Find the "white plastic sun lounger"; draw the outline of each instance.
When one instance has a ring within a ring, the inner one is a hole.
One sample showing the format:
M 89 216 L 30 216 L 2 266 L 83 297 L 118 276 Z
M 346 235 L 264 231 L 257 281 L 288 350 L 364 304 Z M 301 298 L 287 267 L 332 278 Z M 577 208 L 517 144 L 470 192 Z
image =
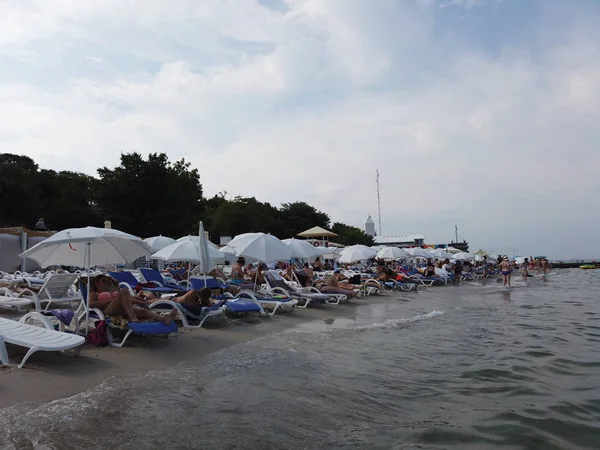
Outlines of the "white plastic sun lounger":
M 41 316 L 35 318 L 43 323 L 45 327 L 41 327 L 24 323 L 28 316 L 24 316 L 19 322 L 3 318 L 0 318 L 0 364 L 9 364 L 8 354 L 5 343 L 9 343 L 15 345 L 30 348 L 24 357 L 18 367 L 22 368 L 30 356 L 37 351 L 63 351 L 75 348 L 81 345 L 85 342 L 85 338 L 78 335 L 54 330 L 50 322 Z
M 53 274 L 47 277 L 37 293 L 29 289 L 25 289 L 19 293 L 19 297 L 25 299 L 30 299 L 35 305 L 36 311 L 42 311 L 42 303 L 46 303 L 45 311 L 49 309 L 51 304 L 55 303 L 76 302 L 83 302 L 82 297 L 75 288 L 74 284 L 77 278 L 77 274 L 68 274 Z

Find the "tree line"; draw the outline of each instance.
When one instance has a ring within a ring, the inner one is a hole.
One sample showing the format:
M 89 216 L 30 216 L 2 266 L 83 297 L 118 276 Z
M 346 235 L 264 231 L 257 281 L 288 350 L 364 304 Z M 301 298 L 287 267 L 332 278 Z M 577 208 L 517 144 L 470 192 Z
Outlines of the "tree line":
M 139 236 L 148 237 L 160 234 L 176 238 L 188 234 L 197 234 L 199 219 L 203 222 L 212 239 L 218 243 L 218 236 L 234 236 L 242 233 L 262 231 L 283 238 L 293 237 L 305 230 L 317 225 L 329 229 L 338 234 L 334 241 L 345 245 L 360 244 L 373 245 L 373 239 L 359 228 L 338 222 L 332 223 L 329 215 L 302 201 L 298 201 L 275 206 L 252 197 L 236 197 L 229 200 L 222 192 L 210 198 L 204 198 L 199 172 L 183 159 L 172 162 L 165 153 L 150 154 L 146 160 L 140 153 L 121 154 L 120 166 L 97 168 L 97 177 L 70 171 L 57 171 L 40 168 L 34 160 L 26 156 L 0 153 L 0 227 L 20 226 L 32 229 L 40 216 L 52 230 L 90 226 L 103 226 L 105 220 L 110 220 L 114 228 Z

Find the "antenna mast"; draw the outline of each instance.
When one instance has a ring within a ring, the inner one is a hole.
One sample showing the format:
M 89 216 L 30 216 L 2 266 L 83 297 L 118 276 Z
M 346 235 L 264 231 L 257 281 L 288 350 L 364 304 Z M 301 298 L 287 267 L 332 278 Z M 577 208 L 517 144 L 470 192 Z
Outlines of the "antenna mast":
M 455 227 L 455 242 L 458 243 L 458 228 L 456 224 Z
M 381 215 L 380 194 L 379 173 L 378 168 L 376 171 L 376 178 L 377 192 L 378 212 L 379 232 L 380 237 L 382 234 Z

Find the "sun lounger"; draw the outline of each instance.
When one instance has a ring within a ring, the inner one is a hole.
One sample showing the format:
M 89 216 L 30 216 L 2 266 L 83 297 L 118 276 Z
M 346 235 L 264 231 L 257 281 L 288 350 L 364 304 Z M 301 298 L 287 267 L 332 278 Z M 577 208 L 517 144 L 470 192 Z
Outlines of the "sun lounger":
M 339 303 L 340 299 L 333 300 L 333 295 L 314 292 L 299 291 L 288 285 L 282 277 L 275 270 L 268 270 L 263 273 L 267 284 L 266 289 L 267 293 L 274 295 L 281 294 L 305 300 L 303 305 L 298 303 L 297 307 L 301 308 L 305 308 L 310 304 Z
M 112 330 L 117 329 L 111 323 L 110 318 L 107 319 L 102 311 L 96 308 L 90 308 L 89 316 L 93 321 L 102 320 L 106 320 L 109 331 L 109 345 L 120 348 L 124 345 L 128 337 L 133 333 L 144 335 L 169 335 L 179 332 L 174 320 L 170 325 L 166 325 L 160 322 L 130 322 L 124 330 L 126 332 L 119 342 L 115 339 Z M 79 285 L 82 298 L 85 303 L 87 303 L 87 287 L 84 283 L 80 281 Z M 85 312 L 84 308 L 80 308 L 78 312 L 80 322 L 84 324 L 85 316 Z M 184 314 L 178 307 L 179 317 L 183 322 L 185 318 Z M 172 308 L 177 307 L 175 303 L 165 300 L 158 300 L 161 302 L 168 302 L 172 304 Z
M 75 288 L 74 284 L 77 278 L 76 274 L 65 273 L 67 274 L 53 274 L 47 277 L 37 293 L 27 288 L 19 293 L 19 297 L 23 299 L 29 299 L 34 304 L 37 311 L 43 311 L 42 304 L 46 304 L 44 309 L 48 310 L 52 304 L 59 303 L 81 302 L 83 300 Z
M 140 268 L 139 270 L 146 282 L 150 283 L 154 283 L 161 287 L 170 288 L 177 291 L 187 291 L 187 288 L 178 284 L 167 282 L 159 271 L 155 269 L 145 268 Z
M 107 274 L 118 281 L 120 287 L 123 287 L 129 290 L 131 294 L 135 293 L 135 289 L 140 283 L 134 275 L 133 273 L 128 271 L 112 272 L 112 271 Z M 182 292 L 179 286 L 175 288 L 159 286 L 157 287 L 144 287 L 144 290 L 157 294 L 167 294 L 177 292 Z
M 25 316 L 19 322 L 3 318 L 0 318 L 0 363 L 4 364 L 8 364 L 8 354 L 5 344 L 6 343 L 29 348 L 18 367 L 22 368 L 30 356 L 37 351 L 63 351 L 72 349 L 81 346 L 85 341 L 85 337 L 74 334 L 55 330 L 49 321 L 44 321 L 42 316 L 39 320 L 44 324 L 44 328 L 37 326 L 24 323 Z

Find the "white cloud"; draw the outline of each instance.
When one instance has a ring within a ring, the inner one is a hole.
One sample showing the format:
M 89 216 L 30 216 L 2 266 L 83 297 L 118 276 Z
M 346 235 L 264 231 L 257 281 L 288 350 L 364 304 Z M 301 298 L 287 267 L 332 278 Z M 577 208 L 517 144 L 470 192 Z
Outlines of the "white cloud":
M 368 212 L 376 213 L 375 168 L 381 171 L 384 234 L 424 232 L 430 242 L 451 239 L 455 222 L 474 246 L 517 247 L 523 252 L 546 252 L 561 258 L 593 251 L 600 185 L 595 174 L 600 158 L 594 148 L 600 111 L 600 50 L 597 45 L 598 32 L 585 14 L 594 4 L 587 3 L 563 18 L 568 27 L 559 41 L 532 18 L 530 26 L 539 28 L 536 45 L 509 46 L 487 52 L 484 36 L 467 35 L 458 23 L 438 14 L 437 2 L 287 0 L 283 8 L 270 8 L 253 1 L 78 1 L 40 2 L 0 3 L 0 50 L 11 63 L 0 66 L 0 151 L 27 154 L 46 167 L 94 172 L 99 165 L 117 165 L 120 151 L 166 152 L 173 158 L 185 157 L 199 167 L 207 195 L 225 190 L 233 194 L 252 195 L 275 204 L 302 199 L 330 213 L 334 219 L 360 226 Z M 499 1 L 451 1 L 453 7 L 472 8 L 469 14 L 486 14 L 486 7 L 504 8 Z M 562 21 L 564 11 L 544 10 L 543 20 Z

